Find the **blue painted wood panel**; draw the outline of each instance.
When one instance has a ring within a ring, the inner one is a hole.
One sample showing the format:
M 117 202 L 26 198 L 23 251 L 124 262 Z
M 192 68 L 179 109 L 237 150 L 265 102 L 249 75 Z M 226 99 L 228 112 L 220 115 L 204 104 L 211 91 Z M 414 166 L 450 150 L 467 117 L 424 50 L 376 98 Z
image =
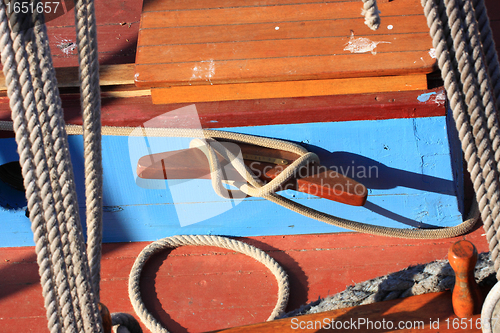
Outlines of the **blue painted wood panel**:
M 405 228 L 416 226 L 454 226 L 462 221 L 461 205 L 462 195 L 460 146 L 447 127 L 447 117 L 431 117 L 425 118 L 297 124 L 231 128 L 225 130 L 284 139 L 300 143 L 318 154 L 323 164 L 356 179 L 369 189 L 368 201 L 364 207 L 353 207 L 293 191 L 283 191 L 283 195 L 300 203 L 337 216 L 371 224 Z M 242 200 L 225 200 L 215 195 L 209 180 L 137 180 L 135 169 L 138 158 L 146 154 L 188 148 L 191 138 L 148 138 L 103 136 L 104 192 L 104 242 L 133 241 L 149 241 L 177 234 L 212 234 L 236 236 L 249 236 L 339 232 L 345 230 L 310 219 L 259 198 L 249 198 Z M 30 223 L 25 214 L 26 203 L 21 192 L 0 183 L 0 247 L 33 245 Z M 81 213 L 84 217 L 83 170 L 83 145 L 81 136 L 71 136 L 69 140 L 76 179 Z M 15 139 L 2 139 L 0 151 L 0 164 L 17 160 Z

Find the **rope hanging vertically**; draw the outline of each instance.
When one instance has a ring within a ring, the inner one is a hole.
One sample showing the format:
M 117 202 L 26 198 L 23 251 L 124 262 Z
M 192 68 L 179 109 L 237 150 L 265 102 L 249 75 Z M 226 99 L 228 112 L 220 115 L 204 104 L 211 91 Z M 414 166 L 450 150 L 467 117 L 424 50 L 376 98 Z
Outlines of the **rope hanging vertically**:
M 500 222 L 500 135 L 498 113 L 500 106 L 500 69 L 487 14 L 483 0 L 421 0 L 425 13 L 449 100 L 474 188 L 497 277 L 500 278 L 499 234 Z M 492 332 L 491 322 L 494 309 L 500 300 L 500 284 L 498 283 L 490 292 L 483 305 L 481 322 L 484 332 Z
M 36 248 L 37 258 L 47 313 L 50 332 L 102 332 L 102 327 L 97 307 L 97 301 L 91 284 L 85 246 L 78 211 L 76 195 L 66 134 L 64 128 L 61 105 L 55 79 L 55 74 L 50 57 L 50 51 L 42 13 L 33 15 L 8 12 L 3 0 L 0 4 L 0 44 L 3 69 L 7 85 L 18 149 Z
M 80 89 L 82 108 L 85 167 L 86 216 L 88 240 L 88 257 L 94 291 L 99 301 L 100 267 L 102 235 L 102 188 L 103 178 L 101 148 L 101 109 L 97 39 L 94 0 L 78 0 L 75 4 L 75 16 L 76 38 L 78 49 L 79 61 Z

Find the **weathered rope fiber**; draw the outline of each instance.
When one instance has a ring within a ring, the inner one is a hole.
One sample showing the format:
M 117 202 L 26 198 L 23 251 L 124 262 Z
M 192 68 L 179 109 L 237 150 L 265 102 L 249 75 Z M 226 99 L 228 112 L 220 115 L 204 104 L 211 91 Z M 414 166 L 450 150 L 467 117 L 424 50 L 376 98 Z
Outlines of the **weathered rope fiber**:
M 52 64 L 42 15 L 21 15 L 7 12 L 3 0 L 0 4 L 0 27 L 3 70 L 6 80 L 16 138 L 34 237 L 50 332 L 102 332 L 101 322 L 97 309 L 97 303 L 91 285 L 84 241 L 78 214 L 71 164 L 64 126 L 58 93 L 55 83 L 55 75 Z
M 498 115 L 500 104 L 500 70 L 485 6 L 483 0 L 421 0 L 423 5 L 447 93 L 449 98 L 465 157 L 473 184 L 497 277 L 500 278 L 499 234 L 500 222 L 500 189 L 499 185 L 500 163 L 500 133 Z M 482 324 L 483 332 L 492 332 L 491 321 L 494 309 L 500 300 L 500 283 L 496 284 L 487 297 L 482 309 Z
M 384 301 L 429 293 L 440 292 L 447 290 L 453 289 L 455 282 L 455 274 L 450 265 L 448 260 L 439 260 L 428 263 L 412 266 L 400 271 L 359 283 L 348 287 L 343 291 L 334 295 L 326 297 L 305 305 L 280 317 L 283 318 L 323 312 Z M 494 285 L 496 281 L 495 272 L 489 253 L 480 253 L 474 271 L 476 282 L 481 286 L 486 285 L 490 286 Z
M 433 42 L 446 89 L 448 94 L 467 163 L 478 202 L 492 257 L 497 271 L 499 267 L 496 230 L 500 220 L 499 212 L 500 204 L 498 161 L 500 154 L 498 149 L 499 139 L 497 112 L 492 101 L 491 87 L 487 74 L 483 69 L 485 65 L 482 61 L 480 45 L 476 43 L 478 33 L 476 24 L 472 21 L 462 19 L 460 7 L 471 11 L 470 1 L 455 3 L 454 1 L 436 2 L 432 0 L 423 0 L 424 9 L 433 38 Z M 468 44 L 463 36 L 468 36 L 472 41 Z M 485 100 L 480 98 L 480 92 L 484 92 Z M 465 26 L 474 31 L 464 31 Z
M 188 245 L 203 246 L 201 245 L 219 247 L 232 250 L 250 256 L 267 267 L 274 275 L 278 283 L 278 300 L 276 305 L 268 319 L 268 321 L 275 319 L 283 313 L 288 302 L 289 294 L 289 287 L 287 274 L 285 272 L 277 262 L 263 251 L 251 245 L 232 239 L 226 237 L 197 235 L 198 236 L 180 235 L 165 238 L 152 243 L 143 249 L 136 260 L 132 268 L 129 279 L 129 296 L 135 311 L 147 328 L 154 333 L 168 333 L 168 330 L 162 326 L 160 322 L 147 310 L 142 300 L 139 283 L 141 272 L 148 259 L 155 254 L 164 250 Z
M 367 25 L 370 29 L 375 30 L 379 29 L 380 23 L 380 12 L 378 8 L 376 0 L 362 0 L 364 7 L 363 5 L 362 15 L 364 15 L 365 19 L 365 25 Z
M 99 301 L 100 268 L 102 233 L 102 182 L 101 129 L 101 109 L 97 39 L 94 4 L 94 0 L 80 0 L 75 3 L 75 15 L 76 39 L 78 47 L 79 60 L 80 90 L 83 114 L 83 130 L 85 165 L 85 183 L 86 211 L 88 242 L 87 248 L 93 288 L 97 298 Z

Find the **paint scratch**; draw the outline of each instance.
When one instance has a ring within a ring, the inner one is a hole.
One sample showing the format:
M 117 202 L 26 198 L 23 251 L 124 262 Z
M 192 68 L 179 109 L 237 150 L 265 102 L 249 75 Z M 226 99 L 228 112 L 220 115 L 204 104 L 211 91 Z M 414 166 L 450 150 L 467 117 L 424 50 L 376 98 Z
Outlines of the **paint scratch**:
M 209 60 L 207 61 L 203 61 L 196 65 L 192 68 L 192 75 L 190 79 L 193 80 L 200 79 L 209 81 L 212 85 L 211 78 L 214 76 L 215 72 L 215 64 L 213 60 Z
M 77 47 L 77 46 L 73 41 L 66 39 L 62 39 L 57 45 L 57 46 L 64 54 L 68 55 L 73 53 L 73 52 Z
M 344 51 L 349 51 L 352 53 L 365 53 L 370 52 L 375 55 L 377 53 L 374 51 L 378 44 L 382 43 L 386 43 L 390 44 L 390 42 L 378 41 L 379 42 L 374 41 L 370 41 L 372 40 L 363 37 L 355 38 L 352 34 L 349 40 L 344 49 Z

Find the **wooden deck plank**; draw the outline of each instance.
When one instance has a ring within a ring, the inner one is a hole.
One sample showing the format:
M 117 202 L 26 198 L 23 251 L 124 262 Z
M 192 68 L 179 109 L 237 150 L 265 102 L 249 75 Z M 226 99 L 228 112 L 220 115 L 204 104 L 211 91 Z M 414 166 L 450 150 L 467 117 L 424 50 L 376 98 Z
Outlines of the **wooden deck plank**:
M 152 100 L 154 104 L 188 103 L 192 103 L 216 101 L 247 100 L 263 98 L 284 98 L 318 96 L 373 93 L 380 92 L 419 90 L 427 88 L 427 80 L 425 75 L 409 75 L 407 76 L 396 76 L 364 78 L 318 80 L 309 80 L 299 81 L 247 83 L 189 86 L 180 86 L 165 88 L 156 88 L 151 91 Z
M 117 65 L 101 65 L 99 69 L 100 78 L 100 86 L 120 85 L 133 84 L 134 66 L 133 64 L 121 64 Z M 79 87 L 79 71 L 77 67 L 60 67 L 56 69 L 56 76 L 58 87 Z M 0 72 L 0 91 L 6 91 L 7 89 L 5 82 L 5 76 Z
M 137 87 L 164 87 L 186 85 L 203 84 L 207 85 L 214 84 L 260 82 L 271 82 L 297 80 L 328 79 L 333 79 L 359 77 L 388 76 L 415 74 L 426 74 L 434 69 L 434 59 L 430 56 L 428 51 L 412 51 L 393 53 L 389 56 L 377 58 L 377 71 L 373 71 L 374 68 L 372 54 L 357 54 L 353 57 L 347 56 L 318 56 L 287 58 L 285 63 L 282 58 L 254 59 L 227 61 L 207 61 L 194 63 L 174 64 L 136 65 L 136 71 L 135 82 Z M 409 62 L 407 67 L 401 68 L 393 68 L 394 63 Z M 169 73 L 166 77 L 157 73 Z M 349 71 L 352 67 L 357 69 L 354 71 Z
M 376 31 L 367 28 L 364 24 L 364 18 L 350 19 L 349 24 L 344 20 L 326 20 L 294 22 L 281 22 L 277 31 L 275 23 L 264 23 L 233 25 L 218 25 L 208 28 L 204 26 L 175 27 L 148 29 L 141 29 L 141 44 L 140 48 L 153 45 L 170 45 L 202 43 L 208 41 L 213 43 L 245 41 L 280 40 L 285 41 L 289 39 L 333 37 L 338 36 L 346 37 L 351 35 L 351 29 L 359 37 L 383 35 L 390 31 L 394 34 L 423 33 L 428 34 L 428 29 L 425 22 L 425 18 L 421 15 L 410 15 L 406 16 L 385 17 L 383 27 Z M 392 25 L 391 30 L 386 27 Z M 362 31 L 362 35 L 357 34 Z
M 294 21 L 311 21 L 331 19 L 344 19 L 359 18 L 361 9 L 359 2 L 314 3 L 306 4 L 288 4 L 288 0 L 284 0 L 280 6 L 267 6 L 220 8 L 202 10 L 180 10 L 170 11 L 166 2 L 163 11 L 147 12 L 143 13 L 141 20 L 141 29 L 190 26 L 203 26 L 243 24 L 293 22 Z M 391 3 L 382 3 L 378 5 L 384 16 L 409 15 L 423 15 L 420 2 L 411 0 Z
M 359 14 L 359 4 L 355 2 L 323 2 L 305 3 L 283 0 L 248 4 L 241 2 L 231 2 L 233 6 L 214 8 L 207 3 L 208 8 L 201 8 L 188 2 L 185 8 L 179 7 L 179 3 L 163 3 L 153 5 L 146 3 L 145 8 L 153 11 L 144 11 L 141 17 L 136 64 L 136 85 L 140 87 L 167 87 L 179 85 L 189 85 L 276 82 L 295 80 L 309 80 L 414 74 L 432 72 L 435 68 L 436 60 L 428 53 L 432 46 L 420 3 L 416 1 L 389 2 L 380 4 L 385 26 L 375 34 L 364 25 Z M 413 24 L 402 22 L 407 16 Z M 169 36 L 156 38 L 159 34 Z
M 276 285 L 274 278 L 262 265 L 243 255 L 220 249 L 207 247 L 182 247 L 154 257 L 147 263 L 141 282 L 142 291 L 149 309 L 173 332 L 199 332 L 261 322 L 265 320 L 274 306 Z M 446 258 L 449 246 L 458 239 L 432 240 L 405 240 L 351 233 L 314 235 L 250 237 L 242 240 L 260 248 L 275 258 L 289 274 L 291 287 L 291 298 L 288 310 L 292 310 L 307 302 L 344 290 L 346 286 L 402 269 L 410 265 Z M 38 276 L 34 273 L 37 269 L 33 247 L 0 248 L 0 285 L 9 280 L 8 287 L 0 289 L 0 324 L 3 333 L 46 331 L 45 311 Z M 101 293 L 102 300 L 112 312 L 133 312 L 127 293 L 128 274 L 135 258 L 148 242 L 104 244 L 103 249 Z M 473 232 L 461 238 L 470 239 L 481 253 L 488 250 L 481 226 Z M 22 278 L 22 266 L 31 273 Z
M 167 5 L 168 10 L 185 10 L 208 9 L 206 8 L 215 9 L 221 8 L 242 7 L 271 6 L 283 4 L 283 0 L 223 0 L 215 2 L 211 0 L 199 0 L 201 1 L 193 0 L 182 1 L 176 0 L 172 1 L 166 0 L 145 0 L 143 10 L 144 12 L 159 11 L 165 10 Z M 339 2 L 354 2 L 359 0 L 331 0 L 327 1 L 309 0 L 293 0 L 286 3 L 293 4 L 324 3 L 326 2 L 330 3 Z
M 224 60 L 256 59 L 282 58 L 282 59 L 298 57 L 339 55 L 351 52 L 345 50 L 347 44 L 358 39 L 354 37 L 321 37 L 282 39 L 250 41 L 240 41 L 212 43 L 143 46 L 138 48 L 136 62 L 142 65 L 166 63 L 179 64 L 193 62 L 201 62 L 207 59 L 216 63 Z M 392 53 L 399 52 L 422 51 L 429 52 L 430 47 L 428 33 L 419 33 L 399 34 L 395 37 L 384 35 L 371 37 L 371 42 L 379 44 L 374 52 L 381 56 L 391 56 Z

